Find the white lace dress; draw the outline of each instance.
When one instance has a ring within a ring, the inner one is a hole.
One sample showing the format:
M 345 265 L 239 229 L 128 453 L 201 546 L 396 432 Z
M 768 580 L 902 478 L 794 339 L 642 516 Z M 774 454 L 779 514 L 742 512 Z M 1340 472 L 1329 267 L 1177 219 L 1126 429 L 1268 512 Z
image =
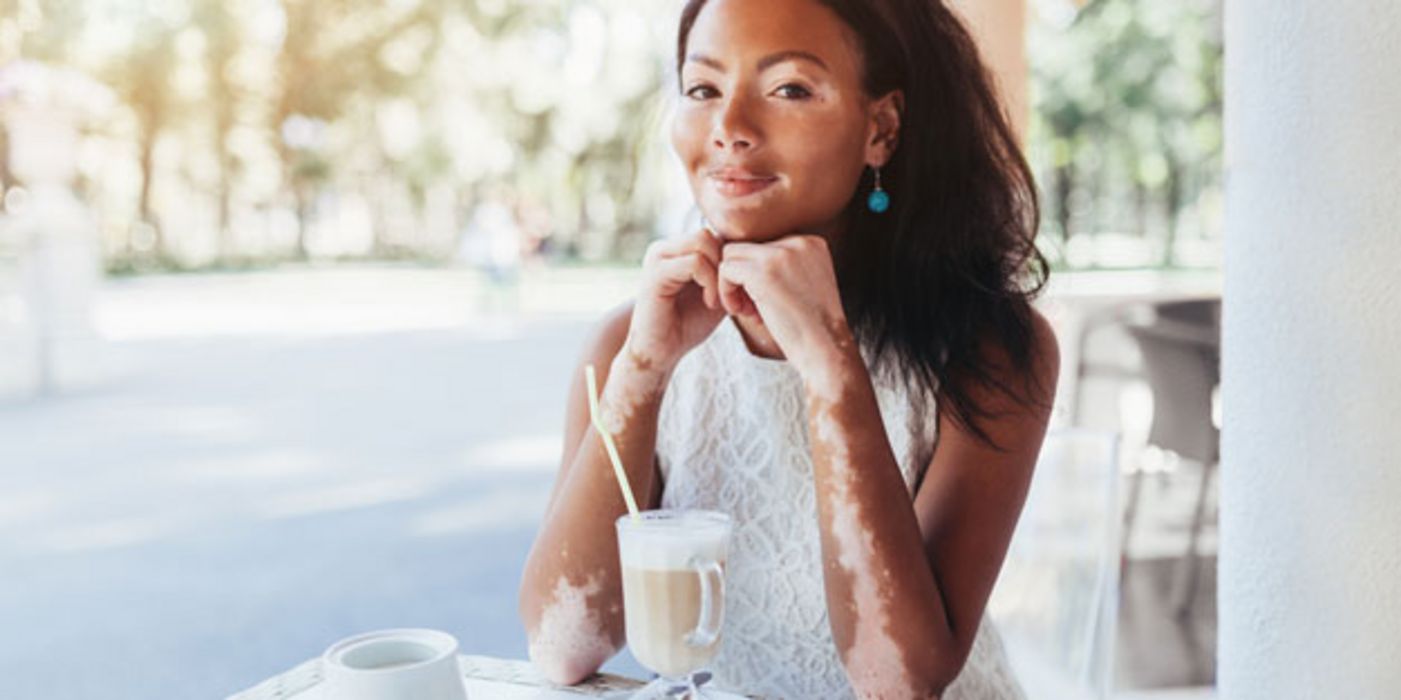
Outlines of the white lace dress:
M 730 514 L 735 526 L 728 561 L 724 636 L 711 669 L 720 688 L 773 699 L 834 699 L 854 697 L 832 638 L 827 614 L 815 496 L 801 380 L 789 363 L 756 357 L 747 348 L 736 326 L 729 319 L 679 363 L 660 410 L 657 452 L 665 484 L 661 507 L 713 509 Z M 874 382 L 883 420 L 910 493 L 933 454 L 936 433 L 932 407 L 907 390 L 878 379 Z M 996 630 L 984 618 L 966 666 L 943 700 L 1018 700 L 1025 697 L 1011 672 Z

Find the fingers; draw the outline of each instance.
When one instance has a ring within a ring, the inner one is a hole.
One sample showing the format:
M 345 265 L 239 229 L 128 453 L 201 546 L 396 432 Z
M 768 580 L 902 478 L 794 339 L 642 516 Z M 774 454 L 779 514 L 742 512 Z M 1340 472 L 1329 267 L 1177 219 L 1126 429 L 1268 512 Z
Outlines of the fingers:
M 757 311 L 754 302 L 745 287 L 756 282 L 756 266 L 753 260 L 734 259 L 729 256 L 727 247 L 727 255 L 717 270 L 718 276 L 720 301 L 726 312 L 732 315 L 741 316 L 751 315 Z
M 701 288 L 705 305 L 711 309 L 720 309 L 717 275 L 717 270 L 721 257 L 721 242 L 707 230 L 703 229 L 687 237 L 656 241 L 648 247 L 644 260 L 644 268 L 652 271 L 662 296 L 672 296 L 680 292 L 688 284 L 693 282 Z
M 676 237 L 655 240 L 648 246 L 644 260 L 644 265 L 662 258 L 670 257 L 687 252 L 692 246 L 691 237 Z
M 745 316 L 757 314 L 757 307 L 754 301 L 754 294 L 759 293 L 765 274 L 765 269 L 773 263 L 778 250 L 776 242 L 760 243 L 730 242 L 724 246 L 722 260 L 718 269 L 721 301 L 727 312 L 733 315 Z
M 691 239 L 695 245 L 694 250 L 704 256 L 706 263 L 702 272 L 703 280 L 697 280 L 704 292 L 704 300 L 707 307 L 713 310 L 720 308 L 720 303 L 718 281 L 718 267 L 722 258 L 721 241 L 708 230 L 703 229 Z
M 703 301 L 708 309 L 715 310 L 720 308 L 718 272 L 718 263 L 701 253 L 693 272 L 692 279 L 701 289 L 703 293 Z
M 758 312 L 751 291 L 769 275 L 787 269 L 791 275 L 803 260 L 812 260 L 815 253 L 826 254 L 826 242 L 817 236 L 795 235 L 764 243 L 724 242 L 707 229 L 702 229 L 688 236 L 658 241 L 649 246 L 643 265 L 654 275 L 659 295 L 674 296 L 693 283 L 700 287 L 705 305 L 712 310 L 722 308 L 731 315 L 751 315 Z
M 708 307 L 710 297 L 717 284 L 715 269 L 704 255 L 697 252 L 691 252 L 661 259 L 651 265 L 650 272 L 657 294 L 664 297 L 676 296 L 692 283 L 698 285 L 706 294 Z
M 755 265 L 764 251 L 763 244 L 736 242 L 727 242 L 723 249 L 722 261 L 717 271 L 720 282 L 719 287 L 721 302 L 728 314 L 739 316 L 748 315 L 754 311 L 753 299 L 744 287 L 756 281 Z
M 718 266 L 722 258 L 722 248 L 724 244 L 714 233 L 707 229 L 702 229 L 691 239 L 695 246 L 695 250 L 704 254 L 711 260 L 714 265 Z
M 721 243 L 714 235 L 704 228 L 688 236 L 663 239 L 655 241 L 648 247 L 644 260 L 644 265 L 665 258 L 696 252 L 702 253 L 715 264 L 719 264 L 721 256 Z
M 766 289 L 773 281 L 808 274 L 813 260 L 825 260 L 828 254 L 826 242 L 819 237 L 810 235 L 793 235 L 764 243 L 731 242 L 725 243 L 718 272 L 721 303 L 727 312 L 733 315 L 750 315 L 759 313 L 754 298 L 766 298 Z
M 767 259 L 771 257 L 786 258 L 806 258 L 810 256 L 831 256 L 827 242 L 820 237 L 812 235 L 792 235 L 762 243 L 732 242 L 723 245 L 723 259 Z

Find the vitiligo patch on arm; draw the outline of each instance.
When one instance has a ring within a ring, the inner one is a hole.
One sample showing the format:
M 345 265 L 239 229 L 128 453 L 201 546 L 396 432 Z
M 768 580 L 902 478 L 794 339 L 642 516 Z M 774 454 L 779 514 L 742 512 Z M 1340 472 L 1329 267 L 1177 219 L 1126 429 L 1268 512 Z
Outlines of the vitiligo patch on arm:
M 529 654 L 531 660 L 544 675 L 552 680 L 571 679 L 591 672 L 613 655 L 614 649 L 598 614 L 589 607 L 589 599 L 602 593 L 602 574 L 589 576 L 583 585 L 573 585 L 563 576 L 558 580 L 549 603 L 544 608 L 537 628 L 530 637 Z
M 836 563 L 849 579 L 853 609 L 851 613 L 852 644 L 841 652 L 854 688 L 864 697 L 889 698 L 915 697 L 914 684 L 903 661 L 904 654 L 891 635 L 893 621 L 892 612 L 881 578 L 889 579 L 889 572 L 878 565 L 875 555 L 874 533 L 862 521 L 862 507 L 853 493 L 853 482 L 860 477 L 834 413 L 837 405 L 818 401 L 814 406 L 814 459 L 825 459 L 832 479 L 829 493 L 830 532 L 836 548 Z

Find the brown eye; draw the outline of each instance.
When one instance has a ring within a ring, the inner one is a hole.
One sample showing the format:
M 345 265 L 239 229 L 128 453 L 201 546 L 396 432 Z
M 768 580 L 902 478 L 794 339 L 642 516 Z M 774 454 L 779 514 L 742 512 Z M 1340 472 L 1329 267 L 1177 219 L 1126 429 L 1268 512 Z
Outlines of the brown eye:
M 812 96 L 812 93 L 804 87 L 795 83 L 788 83 L 779 87 L 776 91 L 786 98 L 796 100 L 804 100 Z
M 712 87 L 705 85 L 697 85 L 688 89 L 684 94 L 691 99 L 700 100 L 708 99 L 718 93 Z

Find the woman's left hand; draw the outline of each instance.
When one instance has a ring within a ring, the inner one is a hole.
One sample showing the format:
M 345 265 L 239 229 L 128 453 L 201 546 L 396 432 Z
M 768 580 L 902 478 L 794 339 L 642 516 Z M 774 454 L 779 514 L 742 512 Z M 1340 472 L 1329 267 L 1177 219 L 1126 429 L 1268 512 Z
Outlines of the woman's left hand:
M 825 240 L 815 235 L 793 235 L 765 243 L 732 242 L 724 245 L 718 273 L 722 304 L 729 314 L 748 317 L 758 316 L 786 357 L 805 378 L 812 379 L 816 374 L 832 369 L 854 345 L 841 302 L 830 252 Z

